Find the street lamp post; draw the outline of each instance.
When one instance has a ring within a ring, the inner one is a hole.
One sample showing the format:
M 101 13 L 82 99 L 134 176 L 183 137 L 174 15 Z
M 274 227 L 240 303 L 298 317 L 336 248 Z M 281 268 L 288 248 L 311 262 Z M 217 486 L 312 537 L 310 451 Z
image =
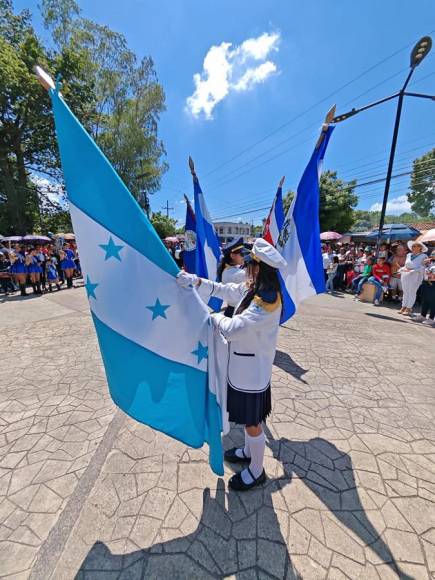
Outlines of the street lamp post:
M 339 123 L 363 111 L 398 97 L 395 121 L 386 178 L 377 240 L 376 249 L 376 258 L 378 255 L 381 241 L 389 192 L 398 135 L 403 104 L 404 97 L 407 96 L 430 99 L 435 101 L 435 95 L 430 95 L 405 92 L 415 69 L 418 66 L 431 50 L 432 40 L 428 35 L 419 40 L 412 50 L 410 60 L 410 70 L 402 87 L 399 92 L 384 98 L 358 109 L 354 109 L 344 114 L 335 116 L 332 123 Z

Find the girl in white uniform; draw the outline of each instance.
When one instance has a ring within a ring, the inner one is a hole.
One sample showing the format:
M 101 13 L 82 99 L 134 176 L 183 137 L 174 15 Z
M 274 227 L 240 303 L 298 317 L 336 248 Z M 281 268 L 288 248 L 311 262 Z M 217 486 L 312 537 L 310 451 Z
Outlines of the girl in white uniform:
M 239 239 L 228 244 L 223 250 L 223 256 L 217 270 L 217 281 L 225 284 L 230 283 L 241 283 L 246 281 L 246 270 L 244 267 L 244 260 L 245 248 L 243 242 L 243 238 L 239 238 Z M 223 314 L 228 317 L 232 317 L 237 302 L 233 303 L 230 299 L 227 303 Z
M 423 243 L 415 241 L 408 241 L 408 248 L 412 251 L 407 254 L 404 267 L 400 269 L 403 294 L 402 303 L 402 307 L 399 313 L 410 317 L 416 298 L 417 291 L 423 280 L 425 267 L 424 263 L 428 256 L 423 252 L 427 252 L 427 248 Z
M 203 286 L 201 293 L 208 289 L 210 296 L 216 296 L 236 304 L 234 316 L 229 318 L 220 313 L 211 314 L 211 321 L 227 340 L 229 344 L 229 362 L 227 372 L 228 387 L 227 404 L 229 420 L 245 426 L 245 444 L 243 448 L 234 448 L 225 452 L 225 459 L 230 462 L 248 464 L 246 468 L 231 478 L 229 484 L 231 488 L 242 491 L 247 490 L 264 482 L 266 478 L 263 466 L 265 446 L 265 438 L 262 425 L 271 411 L 271 383 L 272 367 L 275 355 L 282 305 L 278 269 L 286 265 L 285 260 L 273 246 L 263 239 L 259 239 L 254 243 L 248 264 L 247 281 L 239 284 L 224 284 L 202 279 L 184 272 L 180 273 L 176 281 L 182 286 Z

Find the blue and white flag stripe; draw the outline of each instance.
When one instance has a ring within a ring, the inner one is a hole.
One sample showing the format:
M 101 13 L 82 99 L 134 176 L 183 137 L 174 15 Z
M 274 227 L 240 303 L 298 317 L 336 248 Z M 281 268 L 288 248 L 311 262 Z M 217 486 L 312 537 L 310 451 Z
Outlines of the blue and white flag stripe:
M 319 199 L 320 195 L 319 184 L 322 162 L 334 127 L 330 125 L 324 133 L 320 144 L 314 151 L 300 181 L 297 191 L 283 225 L 277 247 L 287 262 L 287 267 L 280 272 L 283 298 L 283 308 L 281 323 L 289 319 L 295 312 L 299 304 L 308 297 L 324 292 L 325 286 L 320 239 L 319 208 Z
M 221 252 L 220 251 L 219 240 L 212 222 L 198 178 L 194 175 L 193 179 L 194 187 L 194 196 L 196 223 L 197 244 L 196 253 L 196 268 L 195 273 L 200 277 L 215 281 L 217 276 L 217 269 L 220 259 Z M 214 297 L 209 300 L 209 306 L 216 311 L 220 310 L 223 301 Z
M 74 116 L 57 91 L 51 93 L 57 135 L 74 230 L 76 234 L 88 297 L 112 398 L 121 409 L 137 420 L 161 431 L 193 447 L 200 447 L 207 441 L 210 447 L 210 463 L 216 474 L 223 475 L 223 456 L 221 439 L 222 417 L 215 390 L 216 381 L 208 381 L 208 356 L 214 356 L 213 343 L 209 344 L 210 328 L 208 311 L 196 293 L 179 287 L 175 279 L 178 269 L 147 218 L 100 150 Z

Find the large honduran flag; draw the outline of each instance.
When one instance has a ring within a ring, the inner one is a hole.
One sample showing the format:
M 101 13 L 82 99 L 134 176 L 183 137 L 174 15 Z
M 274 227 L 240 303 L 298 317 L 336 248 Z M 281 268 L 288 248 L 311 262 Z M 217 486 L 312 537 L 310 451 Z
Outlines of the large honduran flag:
M 209 315 L 207 309 L 196 293 L 179 287 L 176 282 L 178 268 L 160 240 L 146 216 L 108 161 L 70 110 L 57 90 L 50 89 L 60 153 L 74 230 L 76 234 L 91 312 L 96 330 L 111 395 L 115 403 L 130 416 L 197 449 L 207 442 L 210 446 L 210 463 L 216 474 L 223 475 L 223 457 L 221 439 L 222 418 L 216 395 L 208 386 L 208 357 L 211 353 Z
M 274 200 L 263 230 L 263 238 L 275 247 L 277 244 L 280 232 L 285 219 L 282 196 L 282 187 L 284 179 L 283 177 L 279 184 Z
M 295 196 L 287 214 L 278 240 L 277 249 L 283 256 L 288 266 L 280 271 L 283 306 L 281 324 L 289 319 L 295 312 L 299 304 L 307 298 L 325 291 L 325 284 L 320 242 L 319 201 L 320 194 L 319 183 L 323 159 L 334 127 L 329 125 L 326 130 L 322 132 L 322 138 L 316 147 L 302 176 Z

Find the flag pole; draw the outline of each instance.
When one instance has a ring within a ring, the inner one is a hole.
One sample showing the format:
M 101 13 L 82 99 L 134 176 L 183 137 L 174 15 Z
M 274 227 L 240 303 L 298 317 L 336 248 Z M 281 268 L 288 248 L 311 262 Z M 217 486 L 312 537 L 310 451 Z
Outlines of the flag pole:
M 194 181 L 198 181 L 198 178 L 195 171 L 195 168 L 193 159 L 189 155 L 188 162 L 190 170 L 190 171 L 194 180 Z
M 319 148 L 324 138 L 326 132 L 329 126 L 333 121 L 335 114 L 336 109 L 336 105 L 334 104 L 327 113 L 325 117 L 324 123 L 322 125 L 321 129 L 321 133 L 315 147 L 317 149 Z
M 44 88 L 48 91 L 51 89 L 55 89 L 55 83 L 51 76 L 47 73 L 38 65 L 37 64 L 34 68 L 34 72 L 37 78 L 37 79 Z
M 281 188 L 282 188 L 285 181 L 285 176 L 282 176 L 282 177 L 279 182 L 278 187 Z

